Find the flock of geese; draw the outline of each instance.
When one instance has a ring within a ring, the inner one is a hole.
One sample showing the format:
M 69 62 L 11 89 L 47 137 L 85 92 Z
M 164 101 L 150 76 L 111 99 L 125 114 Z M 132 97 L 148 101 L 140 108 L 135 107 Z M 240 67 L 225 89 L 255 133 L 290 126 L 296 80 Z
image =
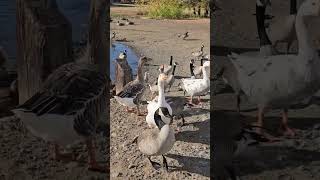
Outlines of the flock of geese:
M 258 108 L 258 121 L 255 127 L 260 127 L 255 130 L 266 142 L 272 142 L 279 139 L 261 131 L 265 128 L 263 128 L 264 113 L 269 109 L 276 108 L 282 109 L 282 119 L 281 128 L 284 136 L 291 137 L 296 136 L 295 132 L 288 124 L 288 109 L 293 105 L 313 96 L 320 88 L 320 61 L 318 52 L 315 48 L 310 35 L 307 30 L 306 21 L 311 16 L 316 17 L 320 15 L 320 0 L 304 0 L 297 11 L 297 0 L 291 0 L 290 15 L 279 18 L 274 18 L 268 26 L 268 30 L 265 26 L 265 11 L 267 6 L 272 3 L 268 0 L 256 0 L 256 20 L 260 44 L 260 50 L 255 52 L 247 52 L 242 54 L 232 53 L 224 58 L 233 66 L 223 66 L 221 72 L 214 72 L 225 80 L 234 90 L 237 97 L 237 108 L 240 113 L 240 95 L 242 94 L 246 96 L 250 102 L 254 103 Z M 237 180 L 231 164 L 231 160 L 223 157 L 233 157 L 235 151 L 231 145 L 215 152 L 217 163 L 214 171 L 216 179 L 228 179 L 222 175 L 226 172 L 231 179 Z M 276 49 L 277 43 L 287 43 L 287 53 L 281 53 Z M 298 43 L 298 54 L 288 54 L 291 46 L 296 39 Z M 221 145 L 219 143 L 217 150 Z
M 134 141 L 138 146 L 140 151 L 147 156 L 153 167 L 156 169 L 160 164 L 151 160 L 151 156 L 157 156 L 162 155 L 163 159 L 163 166 L 167 171 L 168 169 L 167 161 L 164 154 L 171 150 L 175 141 L 175 132 L 170 126 L 174 117 L 182 119 L 182 127 L 185 123 L 183 112 L 187 103 L 185 96 L 167 96 L 165 92 L 170 92 L 171 87 L 175 81 L 175 72 L 179 63 L 173 61 L 173 56 L 170 57 L 169 64 L 162 64 L 159 68 L 159 74 L 156 82 L 150 83 L 149 73 L 144 71 L 143 66 L 152 59 L 143 56 L 138 60 L 137 74 L 135 79 L 125 85 L 120 92 L 116 93 L 114 97 L 117 102 L 123 106 L 125 106 L 128 112 L 133 112 L 136 107 L 138 116 L 146 116 L 146 121 L 149 128 L 141 133 Z M 202 45 L 199 52 L 191 53 L 195 58 L 199 58 L 201 55 L 201 66 L 195 68 L 194 59 L 190 64 L 190 77 L 181 79 L 183 89 L 190 97 L 189 103 L 195 105 L 192 101 L 192 96 L 199 96 L 199 101 L 201 96 L 208 94 L 210 87 L 209 71 L 210 63 L 210 59 L 205 59 L 203 50 L 204 46 Z M 142 113 L 140 108 L 141 98 L 147 87 L 155 97 L 154 97 L 148 102 L 146 114 Z M 115 62 L 122 62 L 120 67 L 129 69 L 127 60 L 126 51 L 120 53 Z M 203 78 L 194 76 L 195 70 L 199 76 L 199 68 Z M 116 78 L 115 87 L 118 83 L 123 84 L 120 78 Z M 133 72 L 130 70 L 126 72 Z
M 315 94 L 320 89 L 320 66 L 319 55 L 312 43 L 311 38 L 307 31 L 305 19 L 310 16 L 319 16 L 320 10 L 320 0 L 305 0 L 296 12 L 293 7 L 291 13 L 287 18 L 283 18 L 278 25 L 282 28 L 275 29 L 271 23 L 267 32 L 264 21 L 264 13 L 269 1 L 256 0 L 256 15 L 260 45 L 260 51 L 251 53 L 241 54 L 232 53 L 228 58 L 234 66 L 237 76 L 232 79 L 222 72 L 221 75 L 236 91 L 237 96 L 243 93 L 258 106 L 258 126 L 263 128 L 263 116 L 267 108 L 283 108 L 282 128 L 285 134 L 295 136 L 294 132 L 288 125 L 288 109 L 292 104 L 303 100 Z M 91 62 L 82 60 L 90 58 L 88 54 L 90 47 L 97 48 L 88 41 L 86 53 L 76 62 L 63 65 L 51 74 L 44 83 L 43 87 L 32 97 L 13 111 L 21 120 L 32 134 L 52 143 L 56 159 L 69 159 L 74 160 L 74 156 L 70 156 L 60 153 L 60 145 L 66 145 L 74 143 L 80 140 L 86 140 L 89 154 L 89 168 L 93 170 L 104 171 L 109 169 L 101 166 L 96 161 L 93 141 L 96 131 L 97 124 L 106 112 L 107 99 L 107 87 L 108 79 L 106 74 L 96 65 L 84 62 Z M 183 112 L 185 101 L 185 97 L 170 97 L 165 95 L 166 88 L 170 89 L 174 81 L 176 66 L 180 66 L 171 57 L 169 65 L 161 65 L 159 69 L 159 75 L 156 83 L 149 83 L 149 89 L 159 95 L 148 102 L 146 120 L 149 129 L 143 132 L 135 139 L 141 152 L 147 156 L 154 168 L 157 163 L 153 162 L 149 157 L 162 155 L 164 168 L 169 169 L 164 155 L 173 147 L 175 140 L 174 132 L 170 126 L 174 116 L 181 117 L 184 124 Z M 200 97 L 207 94 L 210 88 L 209 70 L 211 58 L 203 56 L 203 45 L 200 50 L 192 53 L 196 60 L 202 59 L 199 67 L 195 68 L 194 59 L 190 61 L 190 77 L 181 80 L 183 90 L 191 97 L 189 103 L 193 104 L 192 100 L 194 96 Z M 143 66 L 151 59 L 146 57 L 140 57 L 138 64 L 137 76 L 134 80 L 126 84 L 120 92 L 113 97 L 130 112 L 133 108 L 137 108 L 137 115 L 143 115 L 140 109 L 141 97 L 147 86 L 145 81 L 150 78 L 144 77 Z M 299 54 L 279 54 L 275 49 L 278 42 L 288 42 L 288 50 L 296 36 L 299 47 Z M 102 32 L 106 32 L 102 12 L 96 21 Z M 119 58 L 126 58 L 125 51 Z M 104 48 L 98 48 L 102 55 Z M 296 4 L 295 0 L 291 0 L 292 4 Z M 101 40 L 105 37 L 101 32 Z M 227 167 L 226 171 L 232 172 Z M 198 77 L 201 73 L 202 77 Z

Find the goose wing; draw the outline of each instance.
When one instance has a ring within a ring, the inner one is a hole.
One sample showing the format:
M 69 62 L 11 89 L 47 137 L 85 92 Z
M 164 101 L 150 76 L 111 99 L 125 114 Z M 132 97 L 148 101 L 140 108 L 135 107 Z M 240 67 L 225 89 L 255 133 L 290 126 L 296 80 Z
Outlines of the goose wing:
M 148 130 L 145 131 L 138 137 L 137 142 L 139 149 L 143 154 L 149 155 L 153 155 L 157 153 L 160 149 L 160 144 L 158 141 L 159 132 L 161 132 L 156 128 Z
M 23 104 L 17 107 L 14 111 L 15 112 L 19 111 L 32 113 L 38 116 L 53 114 L 61 117 L 66 116 L 72 116 L 74 121 L 74 128 L 77 133 L 84 136 L 87 136 L 95 133 L 95 128 L 97 121 L 106 108 L 107 100 L 107 96 L 106 84 L 107 80 L 106 76 L 98 71 L 98 67 L 94 65 L 87 65 L 72 63 L 62 66 L 52 73 L 44 83 L 44 85 L 42 89 Z
M 129 83 L 123 88 L 123 90 L 117 94 L 118 97 L 123 98 L 135 98 L 140 94 L 142 93 L 145 88 L 144 84 L 139 82 L 133 81 Z
M 263 69 L 263 67 L 267 66 L 272 64 L 272 59 L 265 57 L 251 56 L 247 56 L 241 55 L 234 53 L 232 53 L 229 57 L 231 61 L 238 70 L 244 73 L 249 76 L 256 73 L 259 69 Z

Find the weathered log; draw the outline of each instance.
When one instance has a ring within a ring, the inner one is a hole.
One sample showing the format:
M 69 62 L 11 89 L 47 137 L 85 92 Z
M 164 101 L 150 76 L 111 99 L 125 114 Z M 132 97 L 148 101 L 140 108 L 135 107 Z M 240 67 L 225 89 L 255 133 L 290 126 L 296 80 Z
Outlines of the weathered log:
M 57 8 L 55 0 L 16 0 L 17 36 L 17 65 L 18 77 L 19 99 L 20 104 L 24 102 L 39 90 L 43 82 L 51 72 L 61 65 L 73 61 L 72 54 L 72 46 L 71 25 L 61 12 Z

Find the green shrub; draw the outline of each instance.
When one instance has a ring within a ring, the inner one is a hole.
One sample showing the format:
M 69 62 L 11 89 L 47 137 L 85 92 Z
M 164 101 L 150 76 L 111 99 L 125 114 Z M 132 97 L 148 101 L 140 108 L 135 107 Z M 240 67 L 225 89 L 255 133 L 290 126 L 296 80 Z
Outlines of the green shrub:
M 150 0 L 148 3 L 147 7 L 148 15 L 149 16 L 152 18 L 159 18 L 174 19 L 178 19 L 183 18 L 184 14 L 184 12 L 183 14 L 185 8 L 180 2 L 182 1 L 176 0 Z

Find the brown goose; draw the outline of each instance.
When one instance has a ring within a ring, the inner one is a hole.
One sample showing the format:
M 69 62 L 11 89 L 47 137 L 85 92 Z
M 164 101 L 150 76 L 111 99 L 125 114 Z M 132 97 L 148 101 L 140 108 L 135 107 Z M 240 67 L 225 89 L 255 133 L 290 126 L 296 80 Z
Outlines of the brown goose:
M 124 106 L 126 106 L 128 112 L 129 112 L 133 111 L 128 109 L 131 108 L 137 107 L 137 111 L 138 115 L 144 115 L 140 113 L 139 104 L 141 102 L 139 102 L 144 91 L 145 90 L 144 79 L 143 67 L 146 62 L 150 60 L 149 58 L 145 57 L 141 57 L 139 60 L 138 66 L 138 70 L 137 74 L 136 79 L 130 82 L 126 85 L 125 86 L 121 92 L 120 92 L 115 96 L 114 97 L 117 101 L 119 103 Z
M 127 61 L 126 58 L 124 59 L 117 58 L 116 61 L 116 67 L 115 78 L 115 82 L 116 94 L 117 94 L 122 91 L 124 86 L 133 80 L 132 71 L 132 70 Z

